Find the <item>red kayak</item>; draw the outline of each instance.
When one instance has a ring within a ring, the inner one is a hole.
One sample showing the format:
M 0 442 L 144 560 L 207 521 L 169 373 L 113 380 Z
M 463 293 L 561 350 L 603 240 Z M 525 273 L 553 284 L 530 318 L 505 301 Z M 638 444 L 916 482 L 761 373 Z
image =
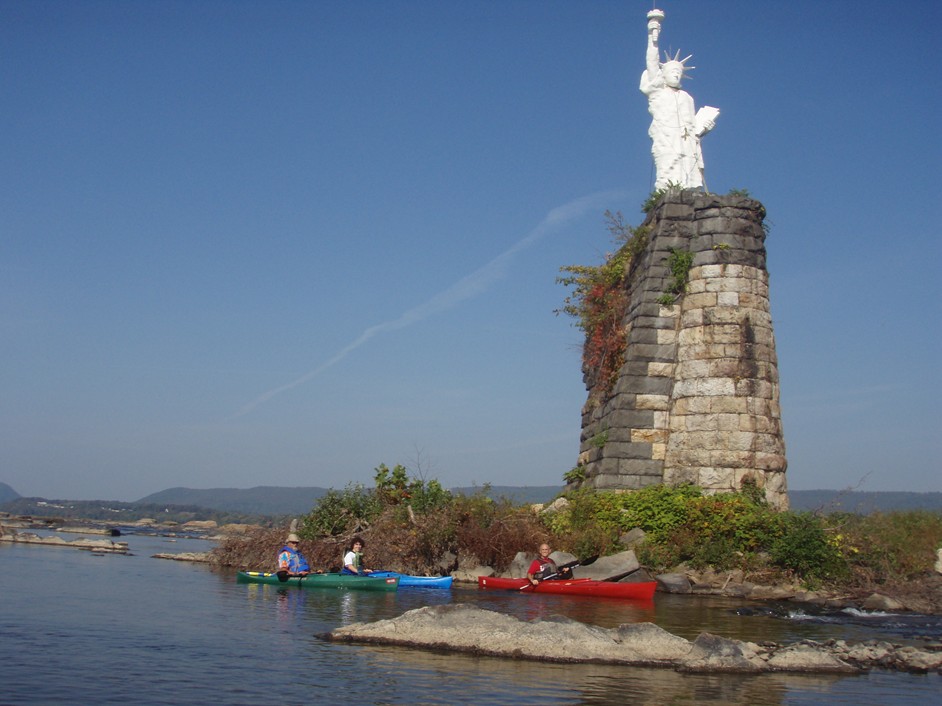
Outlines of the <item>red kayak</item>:
M 609 582 L 590 579 L 546 580 L 533 587 L 526 587 L 530 584 L 526 578 L 516 579 L 478 576 L 479 588 L 492 589 L 515 590 L 521 593 L 541 593 L 571 595 L 598 596 L 631 599 L 651 600 L 655 592 L 656 581 L 629 583 Z

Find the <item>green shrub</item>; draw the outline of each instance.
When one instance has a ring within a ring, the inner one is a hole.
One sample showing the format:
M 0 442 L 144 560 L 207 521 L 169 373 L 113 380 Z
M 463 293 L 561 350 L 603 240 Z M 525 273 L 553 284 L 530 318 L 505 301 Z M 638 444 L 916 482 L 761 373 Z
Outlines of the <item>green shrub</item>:
M 809 513 L 786 513 L 782 519 L 782 534 L 772 542 L 769 551 L 773 563 L 781 568 L 794 572 L 807 580 L 829 580 L 838 579 L 847 575 L 847 564 L 837 546 L 828 539 L 823 520 L 819 517 Z
M 568 485 L 585 480 L 586 474 L 585 466 L 577 465 L 562 475 L 564 480 Z
M 640 526 L 649 536 L 649 541 L 664 538 L 669 531 L 685 522 L 689 512 L 691 500 L 701 497 L 701 489 L 696 486 L 686 484 L 677 486 L 653 485 L 633 493 L 624 495 L 621 523 L 625 530 Z
M 359 484 L 349 485 L 342 491 L 330 490 L 318 500 L 311 512 L 303 518 L 299 532 L 302 537 L 312 539 L 337 536 L 358 531 L 373 521 L 382 511 L 382 505 L 376 494 Z

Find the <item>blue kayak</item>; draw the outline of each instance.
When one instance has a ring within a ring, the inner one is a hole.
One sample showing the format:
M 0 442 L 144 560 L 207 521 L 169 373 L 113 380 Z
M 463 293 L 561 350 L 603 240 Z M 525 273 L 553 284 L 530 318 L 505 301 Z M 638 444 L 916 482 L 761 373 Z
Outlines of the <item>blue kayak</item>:
M 452 576 L 421 576 L 407 575 L 396 572 L 388 571 L 372 571 L 368 577 L 385 579 L 394 578 L 399 578 L 399 588 L 408 587 L 417 587 L 447 589 L 451 587 L 453 580 Z

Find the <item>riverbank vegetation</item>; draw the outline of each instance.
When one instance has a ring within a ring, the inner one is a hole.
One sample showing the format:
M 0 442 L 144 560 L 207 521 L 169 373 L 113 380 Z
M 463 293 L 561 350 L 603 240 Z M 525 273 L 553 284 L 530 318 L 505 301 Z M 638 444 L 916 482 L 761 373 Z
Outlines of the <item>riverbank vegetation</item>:
M 936 550 L 942 547 L 942 513 L 929 511 L 881 512 L 864 515 L 849 513 L 777 512 L 765 503 L 760 489 L 747 481 L 741 492 L 705 496 L 697 486 L 653 486 L 631 493 L 583 489 L 566 494 L 546 509 L 488 498 L 484 489 L 473 495 L 452 494 L 436 481 L 410 477 L 404 466 L 376 468 L 375 487 L 351 486 L 341 491 L 330 490 L 297 524 L 304 552 L 315 567 L 338 569 L 341 555 L 354 535 L 363 536 L 369 565 L 417 574 L 444 574 L 462 567 L 490 566 L 499 572 L 507 569 L 518 551 L 530 551 L 542 541 L 579 556 L 606 555 L 632 547 L 649 573 L 669 572 L 684 567 L 722 571 L 739 570 L 756 583 L 798 583 L 809 588 L 859 593 L 910 590 L 922 580 L 935 578 Z M 270 568 L 288 528 L 282 527 L 226 540 L 214 551 L 217 563 L 250 568 Z M 645 533 L 640 544 L 637 537 L 636 527 Z

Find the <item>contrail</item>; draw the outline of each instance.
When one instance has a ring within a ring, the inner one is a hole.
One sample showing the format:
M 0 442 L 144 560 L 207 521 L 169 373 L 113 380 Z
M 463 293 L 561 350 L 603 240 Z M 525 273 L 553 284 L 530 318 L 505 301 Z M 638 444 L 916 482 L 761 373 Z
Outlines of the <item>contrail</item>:
M 267 391 L 242 407 L 232 418 L 244 416 L 261 404 L 281 393 L 298 387 L 331 367 L 378 334 L 401 329 L 421 321 L 433 315 L 447 310 L 483 292 L 504 275 L 511 261 L 516 254 L 537 242 L 556 227 L 580 217 L 590 210 L 603 206 L 612 201 L 625 198 L 625 193 L 621 191 L 608 191 L 594 194 L 571 201 L 550 211 L 542 221 L 521 240 L 483 266 L 432 297 L 424 303 L 405 312 L 398 318 L 369 327 L 354 340 L 325 362 L 295 380 Z

